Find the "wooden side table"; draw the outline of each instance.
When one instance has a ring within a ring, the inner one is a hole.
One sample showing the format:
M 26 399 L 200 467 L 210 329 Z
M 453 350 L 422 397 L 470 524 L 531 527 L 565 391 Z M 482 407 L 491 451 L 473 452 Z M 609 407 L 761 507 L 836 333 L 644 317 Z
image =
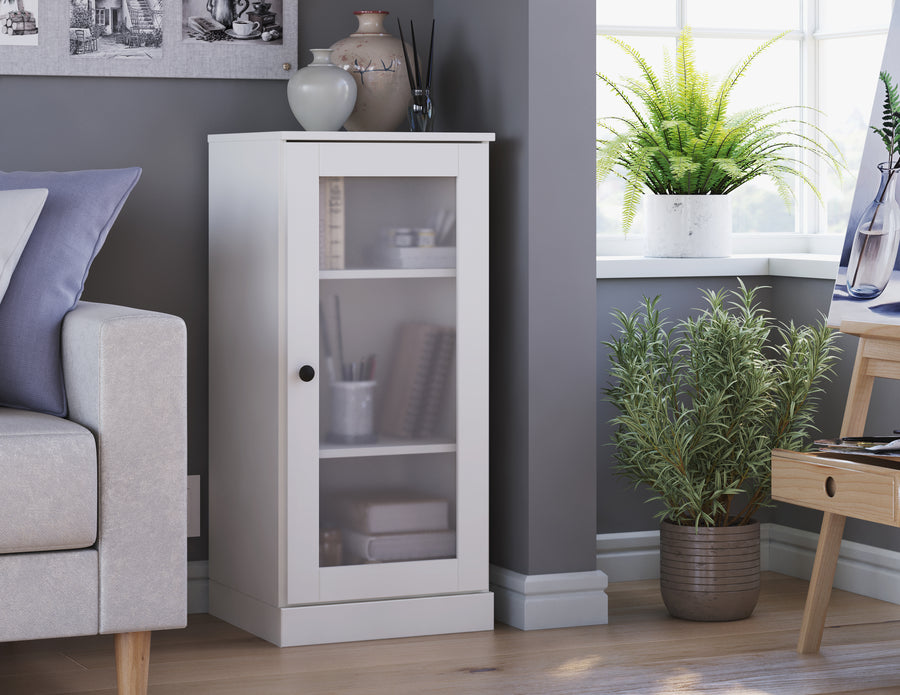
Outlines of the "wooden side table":
M 900 462 L 897 458 L 849 455 L 832 453 L 802 453 L 775 449 L 772 454 L 772 499 L 824 511 L 824 515 L 808 592 L 797 651 L 804 654 L 815 653 L 819 650 L 846 518 L 850 517 L 900 527 L 900 505 L 897 500 L 900 489 Z M 843 322 L 840 331 L 860 338 L 841 429 L 841 437 L 859 436 L 863 434 L 875 377 L 900 380 L 900 327 L 852 322 Z

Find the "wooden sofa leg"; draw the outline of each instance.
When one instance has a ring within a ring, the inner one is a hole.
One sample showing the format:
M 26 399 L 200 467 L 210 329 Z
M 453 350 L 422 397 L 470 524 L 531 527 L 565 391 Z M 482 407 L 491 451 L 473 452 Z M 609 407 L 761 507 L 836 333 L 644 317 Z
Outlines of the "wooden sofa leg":
M 119 633 L 115 635 L 115 649 L 118 695 L 147 695 L 151 631 L 139 632 Z

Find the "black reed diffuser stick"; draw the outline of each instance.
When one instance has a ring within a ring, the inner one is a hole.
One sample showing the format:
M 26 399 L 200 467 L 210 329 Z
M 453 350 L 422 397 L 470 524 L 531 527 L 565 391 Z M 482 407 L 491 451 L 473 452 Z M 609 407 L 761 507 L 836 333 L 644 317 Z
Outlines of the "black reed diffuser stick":
M 432 24 L 430 41 L 429 52 L 428 65 L 425 89 L 430 91 L 432 74 L 432 63 L 434 43 L 434 35 L 435 21 L 433 18 Z
M 422 89 L 422 82 L 419 67 L 418 53 L 413 23 L 410 19 L 410 28 L 412 44 L 414 64 L 416 79 L 416 89 Z
M 414 25 L 412 19 L 410 22 L 412 65 L 410 63 L 410 53 L 407 49 L 401 24 L 398 18 L 398 27 L 411 93 L 411 104 L 409 108 L 410 130 L 414 132 L 431 132 L 433 128 L 433 108 L 430 96 L 430 92 L 433 69 L 433 56 L 435 25 L 434 19 L 432 23 L 429 50 L 427 70 L 424 74 L 425 79 L 423 83 Z
M 411 91 L 415 91 L 417 88 L 414 80 L 414 76 L 411 70 L 408 54 L 399 18 L 397 21 L 405 61 L 406 69 L 409 81 Z

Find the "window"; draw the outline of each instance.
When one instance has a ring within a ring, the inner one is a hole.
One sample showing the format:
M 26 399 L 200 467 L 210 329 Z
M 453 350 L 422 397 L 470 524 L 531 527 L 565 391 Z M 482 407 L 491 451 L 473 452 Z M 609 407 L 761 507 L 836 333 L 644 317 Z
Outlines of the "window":
M 825 202 L 824 208 L 807 186 L 794 185 L 795 203 L 789 211 L 768 180 L 758 178 L 732 193 L 737 251 L 763 250 L 800 251 L 819 250 L 825 240 L 842 238 L 847 223 L 893 4 L 890 0 L 756 0 L 750 12 L 745 4 L 706 0 L 632 0 L 626 4 L 597 0 L 597 69 L 614 78 L 637 74 L 632 59 L 603 35 L 615 35 L 638 49 L 658 73 L 662 71 L 664 49 L 674 55 L 675 38 L 684 26 L 691 26 L 695 40 L 698 66 L 718 80 L 763 41 L 787 29 L 790 33 L 758 57 L 736 88 L 731 110 L 771 104 L 807 106 L 806 120 L 822 129 L 837 143 L 848 165 L 842 180 L 824 166 L 813 178 Z M 612 175 L 597 187 L 598 256 L 625 252 L 637 247 L 631 237 L 642 234 L 642 216 L 640 208 L 626 247 L 621 233 L 622 181 Z M 597 117 L 624 115 L 626 107 L 601 83 L 597 86 Z

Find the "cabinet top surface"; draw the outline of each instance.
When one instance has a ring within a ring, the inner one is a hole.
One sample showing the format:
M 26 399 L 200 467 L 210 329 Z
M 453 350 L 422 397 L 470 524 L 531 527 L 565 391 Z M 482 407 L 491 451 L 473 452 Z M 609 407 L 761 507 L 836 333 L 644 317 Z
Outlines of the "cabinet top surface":
M 208 135 L 208 142 L 251 141 L 269 141 L 338 142 L 490 142 L 495 140 L 495 133 L 474 133 L 438 132 L 422 133 L 400 132 L 365 132 L 357 131 L 347 132 L 309 131 L 272 131 L 264 132 L 217 134 Z

